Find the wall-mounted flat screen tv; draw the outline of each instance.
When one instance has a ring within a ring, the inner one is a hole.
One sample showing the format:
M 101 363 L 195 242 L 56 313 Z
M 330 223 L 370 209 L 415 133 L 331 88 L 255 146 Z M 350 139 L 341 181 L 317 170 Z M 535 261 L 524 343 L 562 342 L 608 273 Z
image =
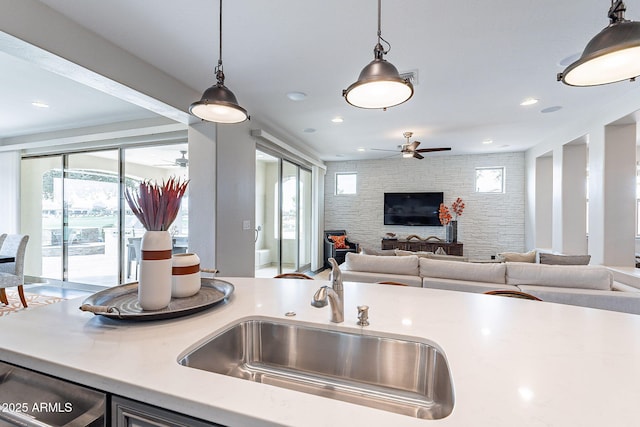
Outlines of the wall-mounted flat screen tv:
M 443 192 L 415 192 L 411 193 L 384 193 L 384 225 L 425 226 L 441 226 L 439 219 L 439 207 L 443 200 Z

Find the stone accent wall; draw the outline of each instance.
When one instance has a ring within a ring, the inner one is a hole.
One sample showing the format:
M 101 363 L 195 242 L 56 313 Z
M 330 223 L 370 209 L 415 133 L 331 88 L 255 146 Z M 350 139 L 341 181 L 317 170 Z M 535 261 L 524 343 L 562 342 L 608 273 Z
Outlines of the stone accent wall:
M 383 193 L 388 192 L 420 192 L 443 191 L 444 203 L 449 206 L 458 197 L 462 198 L 466 206 L 464 213 L 458 220 L 458 241 L 464 244 L 464 254 L 471 259 L 487 259 L 501 251 L 524 252 L 525 183 L 524 152 L 507 153 L 474 155 L 425 156 L 423 160 L 396 158 L 398 159 L 327 162 L 327 171 L 325 179 L 325 229 L 346 229 L 351 239 L 367 247 L 380 248 L 380 239 L 388 232 L 394 232 L 401 238 L 415 233 L 423 238 L 434 235 L 444 239 L 445 235 L 444 227 L 384 226 L 383 221 Z M 475 167 L 505 167 L 505 194 L 475 193 Z M 335 176 L 336 172 L 356 172 L 358 193 L 354 195 L 335 195 Z

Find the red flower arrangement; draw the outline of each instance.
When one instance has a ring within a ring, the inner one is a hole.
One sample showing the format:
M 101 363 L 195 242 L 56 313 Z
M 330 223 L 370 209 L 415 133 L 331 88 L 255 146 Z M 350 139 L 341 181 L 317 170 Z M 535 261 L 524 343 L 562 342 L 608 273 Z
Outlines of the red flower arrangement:
M 171 177 L 160 185 L 156 181 L 146 180 L 140 183 L 138 192 L 136 192 L 128 187 L 125 191 L 125 198 L 134 214 L 142 224 L 147 231 L 166 231 L 174 221 L 180 208 L 181 200 L 186 190 L 189 180 L 182 182 L 179 178 Z
M 439 219 L 442 225 L 448 225 L 452 218 L 448 207 L 442 203 L 441 202 L 439 209 Z
M 458 216 L 461 216 L 465 207 L 464 203 L 460 197 L 458 197 L 452 204 L 452 211 L 454 212 L 455 216 L 455 220 L 457 220 Z
M 455 215 L 455 220 L 457 220 L 458 216 L 461 216 L 464 210 L 465 205 L 461 198 L 458 197 L 451 205 L 451 211 L 449 209 L 444 203 L 441 203 L 439 209 L 439 219 L 442 225 L 448 225 L 453 218 L 451 214 L 452 210 Z

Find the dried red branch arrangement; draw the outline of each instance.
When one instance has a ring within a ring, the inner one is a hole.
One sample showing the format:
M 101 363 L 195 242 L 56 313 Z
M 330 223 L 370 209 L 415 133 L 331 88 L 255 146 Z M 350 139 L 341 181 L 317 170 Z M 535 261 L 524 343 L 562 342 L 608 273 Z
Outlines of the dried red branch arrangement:
M 186 190 L 189 180 L 181 182 L 180 178 L 171 177 L 167 181 L 160 184 L 154 181 L 146 180 L 140 183 L 139 190 L 136 192 L 128 188 L 125 191 L 125 198 L 130 208 L 147 231 L 166 231 L 174 221 L 180 208 L 181 200 Z

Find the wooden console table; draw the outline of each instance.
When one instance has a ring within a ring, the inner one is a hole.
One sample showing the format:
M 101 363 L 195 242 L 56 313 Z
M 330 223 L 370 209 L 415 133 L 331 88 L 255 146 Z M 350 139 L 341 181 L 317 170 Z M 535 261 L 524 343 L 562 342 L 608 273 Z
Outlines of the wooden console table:
M 400 239 L 382 239 L 381 244 L 381 249 L 397 249 L 411 251 L 423 251 L 436 252 L 437 248 L 442 248 L 449 255 L 463 256 L 463 243 L 450 243 L 435 241 L 408 240 Z

